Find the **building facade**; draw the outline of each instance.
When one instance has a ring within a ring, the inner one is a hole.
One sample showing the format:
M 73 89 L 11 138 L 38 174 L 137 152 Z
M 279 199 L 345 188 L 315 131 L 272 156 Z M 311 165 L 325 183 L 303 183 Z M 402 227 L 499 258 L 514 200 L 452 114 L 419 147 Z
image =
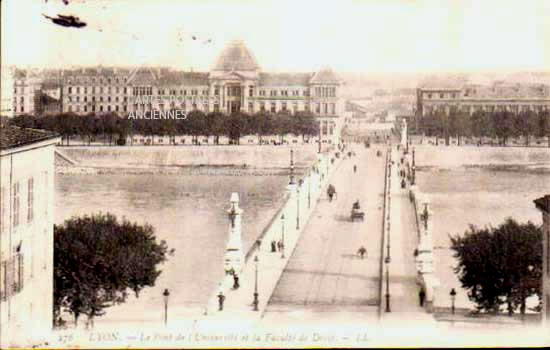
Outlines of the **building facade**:
M 550 110 L 550 86 L 542 84 L 509 84 L 502 82 L 495 82 L 490 85 L 471 84 L 458 82 L 454 83 L 442 83 L 434 82 L 417 87 L 416 115 L 423 116 L 431 113 L 444 112 L 449 115 L 453 110 L 472 114 L 476 111 L 484 111 L 491 112 L 508 111 L 516 113 L 529 110 L 537 112 Z
M 136 69 L 108 68 L 104 67 L 67 70 L 59 72 L 60 91 L 59 96 L 61 111 L 79 114 L 96 113 L 116 113 L 122 116 L 146 111 L 177 109 L 187 112 L 198 110 L 205 113 L 216 112 L 227 114 L 242 112 L 252 114 L 261 112 L 294 114 L 301 111 L 309 111 L 319 119 L 323 141 L 337 142 L 342 122 L 340 120 L 345 107 L 340 97 L 341 80 L 328 68 L 312 73 L 270 73 L 262 72 L 255 58 L 242 41 L 233 41 L 228 44 L 219 56 L 210 72 L 185 72 L 164 68 L 142 67 Z M 31 112 L 29 107 L 21 104 L 33 97 L 22 95 L 34 90 L 28 87 L 33 83 L 29 78 L 18 80 L 16 86 L 16 114 L 32 113 L 36 110 L 45 113 L 54 113 L 55 108 L 36 107 Z M 41 94 L 48 96 L 48 100 L 52 105 L 52 90 L 41 89 Z
M 0 130 L 0 182 L 0 347 L 5 348 L 16 345 L 27 347 L 31 344 L 41 343 L 52 329 L 53 299 L 53 281 L 54 167 L 54 154 L 55 144 L 61 140 L 53 135 L 39 130 L 25 129 L 4 125 Z
M 550 194 L 549 194 L 534 201 L 536 206 L 542 212 L 543 230 L 543 254 L 542 295 L 543 299 L 542 306 L 542 318 L 543 326 L 547 328 L 550 327 Z

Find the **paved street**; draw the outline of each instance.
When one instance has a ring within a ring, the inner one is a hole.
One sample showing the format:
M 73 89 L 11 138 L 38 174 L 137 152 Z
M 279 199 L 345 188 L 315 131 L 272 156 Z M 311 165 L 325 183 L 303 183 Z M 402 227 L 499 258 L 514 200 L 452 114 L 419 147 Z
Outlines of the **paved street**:
M 297 246 L 269 303 L 264 317 L 266 322 L 284 317 L 303 320 L 312 316 L 312 320 L 327 319 L 333 320 L 347 312 L 361 312 L 353 318 L 375 318 L 379 299 L 379 280 L 384 173 L 384 157 L 376 157 L 376 149 L 367 149 L 357 144 L 354 148 L 358 156 L 343 161 L 331 180 L 337 191 L 337 199 L 330 203 L 326 196 L 322 198 L 300 238 Z M 360 200 L 361 208 L 365 213 L 365 221 L 350 222 L 350 211 L 355 200 Z M 368 256 L 361 260 L 357 252 L 362 245 L 368 250 Z M 357 174 L 353 170 L 353 164 L 357 164 Z

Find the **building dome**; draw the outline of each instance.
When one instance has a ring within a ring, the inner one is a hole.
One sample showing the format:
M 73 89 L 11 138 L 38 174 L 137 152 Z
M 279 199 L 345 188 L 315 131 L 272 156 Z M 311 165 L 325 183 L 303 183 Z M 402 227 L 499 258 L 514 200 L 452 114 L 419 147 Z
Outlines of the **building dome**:
M 259 66 L 253 54 L 248 49 L 242 41 L 237 40 L 229 43 L 224 49 L 218 58 L 213 69 L 215 71 L 255 71 L 259 70 Z

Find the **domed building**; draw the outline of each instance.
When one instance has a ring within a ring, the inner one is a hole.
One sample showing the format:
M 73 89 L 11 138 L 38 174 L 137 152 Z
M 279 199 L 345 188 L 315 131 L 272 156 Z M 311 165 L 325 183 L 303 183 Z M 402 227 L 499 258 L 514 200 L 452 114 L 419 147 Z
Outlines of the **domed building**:
M 79 114 L 94 113 L 98 114 L 114 112 L 120 115 L 155 110 L 179 109 L 187 112 L 199 110 L 205 113 L 216 112 L 227 114 L 239 112 L 254 114 L 259 112 L 295 114 L 302 111 L 310 112 L 317 116 L 320 123 L 323 143 L 338 143 L 344 106 L 338 95 L 342 82 L 331 69 L 325 68 L 317 72 L 303 73 L 263 73 L 255 57 L 242 41 L 236 40 L 228 43 L 214 63 L 210 72 L 198 72 L 178 71 L 167 68 L 141 67 L 133 70 L 110 67 L 100 67 L 59 71 L 61 112 L 71 112 Z M 16 94 L 13 98 L 17 101 L 21 98 Z M 37 107 L 36 111 L 47 109 Z

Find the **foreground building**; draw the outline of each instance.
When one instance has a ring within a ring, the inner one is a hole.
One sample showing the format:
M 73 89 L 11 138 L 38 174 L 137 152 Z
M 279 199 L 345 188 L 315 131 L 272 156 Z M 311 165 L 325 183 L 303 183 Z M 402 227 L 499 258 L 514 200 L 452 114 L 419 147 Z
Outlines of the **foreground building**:
M 87 68 L 59 71 L 59 91 L 61 111 L 82 114 L 92 113 L 99 114 L 114 112 L 124 117 L 132 113 L 160 110 L 179 109 L 185 112 L 196 110 L 204 112 L 219 112 L 225 114 L 240 112 L 252 114 L 260 112 L 296 114 L 301 111 L 311 112 L 319 119 L 323 142 L 337 143 L 343 120 L 344 104 L 340 96 L 341 80 L 328 68 L 312 73 L 263 73 L 255 58 L 242 41 L 234 41 L 229 43 L 221 53 L 210 72 L 186 72 L 163 68 L 143 67 L 131 70 L 119 68 Z M 33 109 L 47 114 L 55 110 L 55 89 L 50 88 L 47 92 L 40 89 L 50 107 L 37 107 Z M 29 85 L 33 82 L 30 78 L 18 80 L 16 100 L 21 101 L 23 84 Z M 18 101 L 16 108 L 16 114 L 30 113 L 28 106 L 21 106 Z M 25 96 L 22 101 L 28 101 L 32 96 Z M 35 90 L 27 88 L 25 91 Z
M 550 194 L 549 194 L 534 201 L 537 208 L 542 212 L 543 224 L 543 252 L 542 297 L 543 298 L 542 319 L 544 327 L 550 327 Z
M 438 82 L 434 81 L 423 85 L 417 88 L 417 94 L 416 111 L 417 115 L 422 116 L 432 113 L 443 112 L 449 115 L 453 110 L 472 114 L 476 111 L 484 111 L 491 112 L 508 111 L 516 113 L 529 110 L 537 112 L 550 110 L 550 86 L 542 84 L 510 84 L 502 82 L 495 82 L 490 85 L 472 84 L 458 81 L 452 82 Z
M 53 300 L 53 239 L 54 150 L 59 138 L 50 133 L 32 129 L 23 129 L 16 127 L 4 125 L 0 128 L 0 311 L 0 348 L 17 345 L 24 346 L 41 342 L 52 328 Z

